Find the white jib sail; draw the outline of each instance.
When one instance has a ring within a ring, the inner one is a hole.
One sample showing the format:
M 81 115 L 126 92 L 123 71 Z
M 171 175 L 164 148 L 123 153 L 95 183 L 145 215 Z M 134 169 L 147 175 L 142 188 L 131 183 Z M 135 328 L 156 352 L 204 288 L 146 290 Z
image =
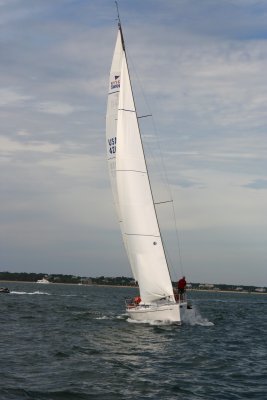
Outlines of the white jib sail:
M 121 66 L 116 144 L 116 179 L 118 199 L 119 215 L 122 222 L 122 230 L 126 247 L 134 277 L 138 281 L 142 302 L 149 303 L 167 296 L 174 301 L 173 290 L 156 216 L 149 181 L 140 135 L 125 53 L 123 50 Z

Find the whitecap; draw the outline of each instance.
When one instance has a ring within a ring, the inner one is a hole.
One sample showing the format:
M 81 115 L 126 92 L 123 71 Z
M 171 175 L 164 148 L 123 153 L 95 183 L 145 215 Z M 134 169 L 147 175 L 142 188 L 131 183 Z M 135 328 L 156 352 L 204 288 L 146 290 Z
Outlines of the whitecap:
M 13 291 L 11 291 L 10 294 L 26 295 L 51 295 L 51 293 L 43 292 L 39 291 L 31 292 Z
M 128 315 L 126 314 L 123 314 L 116 316 L 116 319 L 120 319 L 124 320 L 127 319 Z

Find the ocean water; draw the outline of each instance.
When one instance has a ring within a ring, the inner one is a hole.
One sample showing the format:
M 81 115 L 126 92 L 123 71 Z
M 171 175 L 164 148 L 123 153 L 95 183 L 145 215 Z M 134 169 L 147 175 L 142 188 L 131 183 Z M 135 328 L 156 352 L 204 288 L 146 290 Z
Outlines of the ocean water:
M 196 310 L 183 326 L 163 324 L 145 324 L 129 322 L 124 312 L 124 298 L 135 295 L 136 290 L 132 288 L 99 287 L 64 285 L 45 285 L 25 283 L 7 283 L 12 293 L 0 295 L 0 317 L 1 321 L 0 342 L 0 400 L 90 400 L 118 400 L 122 399 L 133 400 L 149 399 L 166 400 L 179 399 L 183 400 L 256 399 L 263 400 L 267 398 L 267 295 L 195 292 L 189 294 Z

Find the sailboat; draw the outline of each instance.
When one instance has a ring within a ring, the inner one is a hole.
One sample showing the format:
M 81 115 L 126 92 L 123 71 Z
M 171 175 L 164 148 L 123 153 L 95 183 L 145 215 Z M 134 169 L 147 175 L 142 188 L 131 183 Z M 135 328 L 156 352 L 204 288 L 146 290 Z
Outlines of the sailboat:
M 175 296 L 161 234 L 148 172 L 131 83 L 121 23 L 118 15 L 118 33 L 110 73 L 106 121 L 107 159 L 112 191 L 124 244 L 134 278 L 138 283 L 140 294 L 135 300 L 126 302 L 126 313 L 131 319 L 139 321 L 168 321 L 180 324 L 187 309 L 187 302 Z

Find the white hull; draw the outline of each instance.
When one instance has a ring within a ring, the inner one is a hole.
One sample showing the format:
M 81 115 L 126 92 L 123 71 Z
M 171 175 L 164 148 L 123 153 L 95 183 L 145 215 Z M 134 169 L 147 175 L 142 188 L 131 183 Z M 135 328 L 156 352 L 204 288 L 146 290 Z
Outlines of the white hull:
M 50 282 L 44 278 L 44 279 L 39 280 L 38 279 L 36 283 L 43 284 L 49 284 Z
M 175 303 L 148 305 L 142 305 L 136 306 L 132 308 L 127 307 L 126 311 L 129 317 L 134 320 L 141 321 L 157 321 L 172 322 L 177 324 L 181 324 L 187 308 L 187 304 L 188 303 L 184 302 L 179 303 Z

